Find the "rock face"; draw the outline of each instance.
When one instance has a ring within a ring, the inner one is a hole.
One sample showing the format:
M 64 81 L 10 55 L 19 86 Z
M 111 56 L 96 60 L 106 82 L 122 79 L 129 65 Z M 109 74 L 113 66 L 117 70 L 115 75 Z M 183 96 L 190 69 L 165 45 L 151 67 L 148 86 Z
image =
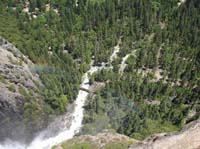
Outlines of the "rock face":
M 136 145 L 132 145 L 129 149 L 199 149 L 200 147 L 200 120 L 197 120 L 187 125 L 179 132 L 167 134 L 159 134 L 152 136 L 151 137 Z
M 110 148 L 116 149 L 114 148 L 123 149 L 128 148 L 129 145 L 134 143 L 139 142 L 136 140 L 123 135 L 112 132 L 110 132 L 107 130 L 105 130 L 105 131 L 94 136 L 90 135 L 85 135 L 79 136 L 65 142 L 54 147 L 52 148 L 57 149 L 64 149 L 79 148 L 84 148 L 99 149 Z
M 94 136 L 88 135 L 77 136 L 70 140 L 68 140 L 52 148 L 57 149 L 61 149 L 82 148 L 86 148 L 105 149 L 109 148 L 110 149 L 116 149 L 114 148 L 123 149 L 200 149 L 200 120 L 197 120 L 186 125 L 181 131 L 167 134 L 166 133 L 156 134 L 140 142 L 138 141 L 123 135 L 115 133 L 106 132 L 100 133 Z
M 0 37 L 0 141 L 7 137 L 12 138 L 17 138 L 26 134 L 27 128 L 24 119 L 24 105 L 27 101 L 26 96 L 27 93 L 31 94 L 32 97 L 35 97 L 35 99 L 39 99 L 39 95 L 37 93 L 38 87 L 42 85 L 40 81 L 39 76 L 35 73 L 30 70 L 33 65 L 33 63 L 25 56 L 14 46 L 7 41 Z

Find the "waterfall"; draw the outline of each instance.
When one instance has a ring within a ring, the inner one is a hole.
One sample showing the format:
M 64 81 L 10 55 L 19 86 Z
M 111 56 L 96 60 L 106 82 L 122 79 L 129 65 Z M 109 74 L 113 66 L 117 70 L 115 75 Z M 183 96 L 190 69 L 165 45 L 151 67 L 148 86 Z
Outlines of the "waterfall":
M 61 128 L 63 129 L 53 136 L 49 137 L 46 136 L 46 133 L 48 133 L 48 129 L 41 132 L 37 135 L 29 145 L 25 145 L 11 140 L 7 140 L 1 144 L 0 145 L 0 149 L 49 149 L 53 146 L 62 142 L 69 139 L 73 138 L 74 135 L 79 132 L 81 127 L 82 127 L 82 122 L 84 114 L 84 109 L 83 107 L 89 93 L 85 91 L 81 90 L 79 90 L 77 97 L 74 103 L 74 110 L 70 115 L 72 118 L 70 122 L 69 119 L 66 118 L 69 117 L 69 114 L 65 115 L 64 118 L 66 117 L 62 123 L 67 124 L 67 123 L 71 123 L 71 124 L 69 128 L 65 127 Z M 112 69 L 112 67 L 106 67 L 105 65 L 99 66 L 93 66 L 93 61 L 90 66 L 90 69 L 83 75 L 82 80 L 82 84 L 79 86 L 88 90 L 89 90 L 90 85 L 89 84 L 89 75 L 90 75 L 99 70 L 104 69 Z M 113 53 L 110 57 L 110 58 L 111 63 L 116 56 L 116 55 L 119 50 L 119 46 L 115 46 Z

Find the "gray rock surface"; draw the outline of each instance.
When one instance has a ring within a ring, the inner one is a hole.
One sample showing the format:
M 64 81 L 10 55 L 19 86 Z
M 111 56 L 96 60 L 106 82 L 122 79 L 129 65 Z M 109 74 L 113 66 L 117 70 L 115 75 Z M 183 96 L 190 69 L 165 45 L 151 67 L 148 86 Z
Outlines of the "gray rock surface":
M 197 120 L 185 126 L 181 131 L 167 134 L 156 134 L 150 137 L 136 145 L 132 145 L 129 149 L 199 149 L 200 147 L 200 120 Z
M 24 116 L 24 106 L 27 100 L 23 92 L 24 91 L 31 94 L 33 100 L 40 99 L 40 95 L 37 92 L 38 88 L 43 85 L 42 84 L 39 78 L 38 74 L 32 71 L 31 69 L 34 65 L 29 59 L 20 52 L 17 48 L 7 41 L 0 36 L 0 142 L 7 137 L 13 139 L 13 138 L 22 139 L 18 137 L 27 138 L 27 134 L 31 134 L 30 131 L 27 127 L 34 127 L 30 124 L 27 125 Z M 37 128 L 33 128 L 33 130 L 35 129 Z

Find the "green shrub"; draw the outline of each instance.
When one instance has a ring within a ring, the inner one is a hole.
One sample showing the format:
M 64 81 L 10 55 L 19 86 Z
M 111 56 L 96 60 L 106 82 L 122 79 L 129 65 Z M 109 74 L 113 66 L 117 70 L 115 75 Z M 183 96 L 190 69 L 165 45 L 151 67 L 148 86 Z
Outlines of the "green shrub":
M 8 86 L 9 91 L 14 92 L 16 92 L 16 89 L 14 85 L 12 84 Z
M 5 85 L 7 82 L 3 76 L 0 76 L 0 82 L 4 83 Z

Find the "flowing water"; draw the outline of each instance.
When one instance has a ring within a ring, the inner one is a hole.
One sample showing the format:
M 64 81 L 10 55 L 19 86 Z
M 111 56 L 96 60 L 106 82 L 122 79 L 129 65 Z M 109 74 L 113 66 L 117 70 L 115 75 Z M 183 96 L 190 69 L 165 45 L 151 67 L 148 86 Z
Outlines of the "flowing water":
M 0 149 L 48 149 L 55 145 L 60 143 L 66 140 L 73 138 L 74 135 L 79 132 L 82 125 L 83 116 L 84 112 L 84 108 L 83 107 L 89 93 L 85 91 L 81 90 L 79 90 L 79 92 L 74 104 L 74 110 L 70 115 L 68 114 L 63 117 L 67 119 L 64 119 L 61 123 L 71 125 L 68 127 L 63 127 L 61 131 L 53 136 L 49 137 L 46 136 L 50 130 L 48 129 L 43 131 L 37 135 L 29 145 L 25 145 L 11 140 L 7 140 L 1 144 L 0 145 Z M 112 67 L 107 67 L 103 65 L 101 66 L 93 66 L 92 63 L 89 70 L 85 73 L 82 79 L 82 83 L 79 87 L 89 90 L 90 85 L 89 84 L 89 75 L 90 75 L 99 70 L 104 69 L 112 69 Z M 113 53 L 110 58 L 111 63 L 116 56 L 116 54 L 119 50 L 119 46 L 115 46 Z M 69 116 L 73 118 L 70 120 L 66 117 L 70 117 Z
M 74 111 L 70 116 L 73 117 L 70 127 L 63 130 L 55 136 L 47 138 L 46 138 L 45 134 L 46 131 L 41 132 L 31 143 L 31 144 L 27 146 L 19 143 L 20 142 L 14 142 L 10 140 L 6 140 L 3 144 L 0 145 L 0 149 L 47 149 L 52 147 L 52 146 L 62 142 L 62 141 L 67 140 L 71 138 L 77 133 L 78 133 L 82 125 L 83 115 L 83 111 L 84 111 L 83 107 L 89 93 L 85 91 L 81 90 L 79 90 L 79 92 L 74 104 L 75 104 Z M 81 86 L 82 88 L 89 89 L 90 85 L 89 84 L 89 74 L 92 74 L 102 68 L 100 67 L 94 66 L 96 67 L 91 66 L 91 68 L 84 74 L 83 79 Z M 64 123 L 66 122 L 61 122 Z

